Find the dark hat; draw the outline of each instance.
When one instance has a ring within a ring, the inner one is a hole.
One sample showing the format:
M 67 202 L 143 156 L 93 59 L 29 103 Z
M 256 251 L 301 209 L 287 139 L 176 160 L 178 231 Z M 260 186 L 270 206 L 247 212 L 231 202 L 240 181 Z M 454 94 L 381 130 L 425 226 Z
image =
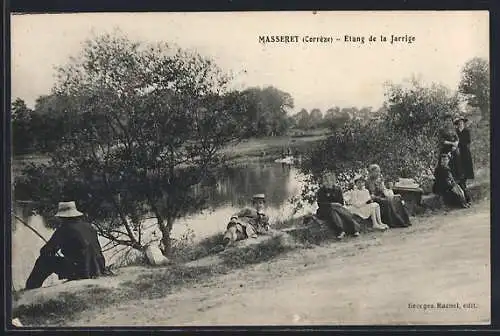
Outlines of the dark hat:
M 464 121 L 464 123 L 467 123 L 468 121 L 469 120 L 465 117 L 461 116 L 456 118 L 455 118 L 453 122 L 455 123 L 453 124 L 457 124 L 460 120 Z

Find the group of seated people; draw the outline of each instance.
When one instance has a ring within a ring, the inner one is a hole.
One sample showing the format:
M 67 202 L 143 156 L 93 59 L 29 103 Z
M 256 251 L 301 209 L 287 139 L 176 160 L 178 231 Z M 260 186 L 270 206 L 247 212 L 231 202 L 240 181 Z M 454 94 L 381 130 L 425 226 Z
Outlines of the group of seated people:
M 337 183 L 335 174 L 327 172 L 321 177 L 321 186 L 316 195 L 318 209 L 315 217 L 326 222 L 334 231 L 340 240 L 347 234 L 358 236 L 361 221 L 369 219 L 374 230 L 383 230 L 396 227 L 406 227 L 411 225 L 408 212 L 400 195 L 396 195 L 386 184 L 381 173 L 381 168 L 377 164 L 373 164 L 368 167 L 368 177 L 356 175 L 353 180 L 353 189 L 344 193 Z M 466 126 L 469 120 L 461 115 L 454 119 L 450 113 L 444 117 L 443 127 L 440 131 L 439 152 L 439 160 L 434 172 L 433 193 L 439 195 L 447 206 L 467 208 L 471 206 L 471 198 L 466 183 L 468 179 L 474 179 L 474 170 L 470 147 L 471 141 L 470 129 Z M 269 219 L 263 212 L 265 202 L 263 194 L 254 196 L 253 203 L 255 209 L 246 209 L 232 217 L 224 237 L 224 247 L 231 245 L 234 241 L 250 237 L 254 237 L 259 233 L 265 233 L 269 231 Z
M 353 180 L 353 188 L 344 193 L 337 183 L 336 176 L 333 172 L 326 172 L 321 178 L 321 185 L 316 195 L 318 207 L 315 217 L 325 222 L 335 233 L 337 238 L 341 239 L 348 235 L 359 236 L 362 220 L 370 220 L 374 230 L 385 230 L 396 227 L 407 227 L 411 225 L 408 212 L 400 195 L 395 195 L 393 191 L 387 187 L 383 178 L 380 167 L 376 164 L 368 166 L 368 178 L 357 174 Z M 254 238 L 259 234 L 266 234 L 271 232 L 269 218 L 264 212 L 265 206 L 265 194 L 257 194 L 252 197 L 252 208 L 245 208 L 231 217 L 224 235 L 222 248 L 226 248 L 239 240 Z
M 326 172 L 322 177 L 322 181 L 316 197 L 318 205 L 316 217 L 323 221 L 333 229 L 339 240 L 347 234 L 359 236 L 360 227 L 363 220 L 370 220 L 373 229 L 383 231 L 389 228 L 402 227 L 409 227 L 411 223 L 408 212 L 400 195 L 395 194 L 386 184 L 382 175 L 380 167 L 376 164 L 368 166 L 368 174 L 366 178 L 360 174 L 356 175 L 352 181 L 353 187 L 344 193 L 337 183 L 336 176 L 333 172 Z

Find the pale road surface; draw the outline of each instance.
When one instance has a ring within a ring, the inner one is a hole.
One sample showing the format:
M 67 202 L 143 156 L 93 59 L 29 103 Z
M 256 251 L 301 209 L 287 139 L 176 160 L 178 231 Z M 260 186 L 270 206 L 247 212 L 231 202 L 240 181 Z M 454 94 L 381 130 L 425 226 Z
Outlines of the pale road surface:
M 73 326 L 110 326 L 240 325 L 375 324 L 488 324 L 490 320 L 490 224 L 489 201 L 484 201 L 471 209 L 454 211 L 446 215 L 418 219 L 413 227 L 406 229 L 394 229 L 384 233 L 368 234 L 359 238 L 293 253 L 271 262 L 253 266 L 211 279 L 194 287 L 186 288 L 160 299 L 129 302 L 112 307 L 85 312 L 78 321 L 68 322 Z M 459 304 L 459 308 L 409 308 L 409 304 L 435 304 Z M 473 304 L 468 309 L 464 304 Z

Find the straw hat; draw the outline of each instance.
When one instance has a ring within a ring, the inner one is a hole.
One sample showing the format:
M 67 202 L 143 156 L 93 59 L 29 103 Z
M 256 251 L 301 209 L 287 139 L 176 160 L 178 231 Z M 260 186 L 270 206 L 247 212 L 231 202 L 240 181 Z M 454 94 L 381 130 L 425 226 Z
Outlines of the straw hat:
M 255 194 L 254 196 L 253 194 L 252 200 L 265 200 L 265 194 Z
M 58 206 L 58 210 L 54 217 L 58 217 L 67 218 L 74 217 L 78 217 L 83 215 L 83 213 L 77 210 L 76 205 L 74 201 L 69 201 L 71 202 L 59 202 Z

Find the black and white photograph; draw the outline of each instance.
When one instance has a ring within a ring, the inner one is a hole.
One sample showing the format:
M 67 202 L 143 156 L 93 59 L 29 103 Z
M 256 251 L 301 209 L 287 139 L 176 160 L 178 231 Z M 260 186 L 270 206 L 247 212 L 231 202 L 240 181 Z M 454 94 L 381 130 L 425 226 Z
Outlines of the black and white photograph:
M 279 11 L 10 14 L 11 196 L 11 321 L 13 328 L 82 327 L 307 326 L 489 325 L 491 321 L 490 194 L 490 19 L 488 11 Z

